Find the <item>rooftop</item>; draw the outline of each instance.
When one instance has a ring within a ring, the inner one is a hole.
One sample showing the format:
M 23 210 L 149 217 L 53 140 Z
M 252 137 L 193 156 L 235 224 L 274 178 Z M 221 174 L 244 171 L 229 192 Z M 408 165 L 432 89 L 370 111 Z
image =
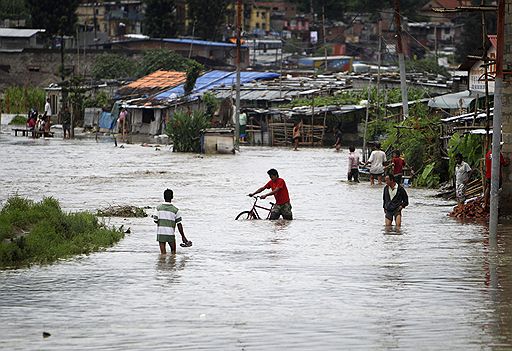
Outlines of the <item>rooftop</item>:
M 29 38 L 35 35 L 35 34 L 45 32 L 45 29 L 28 29 L 8 28 L 0 28 L 0 37 L 4 37 L 23 38 Z

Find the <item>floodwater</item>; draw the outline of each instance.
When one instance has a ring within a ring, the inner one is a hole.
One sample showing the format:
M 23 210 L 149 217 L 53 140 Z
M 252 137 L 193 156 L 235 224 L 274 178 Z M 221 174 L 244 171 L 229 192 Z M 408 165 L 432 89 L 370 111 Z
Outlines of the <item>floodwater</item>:
M 37 200 L 45 196 L 55 196 L 67 211 L 94 210 L 110 205 L 126 204 L 156 207 L 161 201 L 164 188 L 174 189 L 176 205 L 182 210 L 185 231 L 194 246 L 178 249 L 177 256 L 160 256 L 155 237 L 155 226 L 151 218 L 109 219 L 108 223 L 132 228 L 122 241 L 106 251 L 64 260 L 51 265 L 0 271 L 0 349 L 11 350 L 203 350 L 390 350 L 504 350 L 512 348 L 511 245 L 503 227 L 497 244 L 490 245 L 484 225 L 463 223 L 447 217 L 450 203 L 432 197 L 433 191 L 408 188 L 411 205 L 404 211 L 402 231 L 383 229 L 382 187 L 345 183 L 347 150 L 337 153 L 330 149 L 301 149 L 243 148 L 238 155 L 202 156 L 172 153 L 163 145 L 160 150 L 135 144 L 115 148 L 111 140 L 91 141 L 34 140 L 2 134 L 0 138 L 1 202 L 14 193 Z M 234 221 L 236 213 L 250 208 L 251 200 L 244 196 L 267 182 L 266 170 L 276 168 L 287 183 L 293 204 L 294 221 Z M 52 334 L 43 339 L 42 331 Z

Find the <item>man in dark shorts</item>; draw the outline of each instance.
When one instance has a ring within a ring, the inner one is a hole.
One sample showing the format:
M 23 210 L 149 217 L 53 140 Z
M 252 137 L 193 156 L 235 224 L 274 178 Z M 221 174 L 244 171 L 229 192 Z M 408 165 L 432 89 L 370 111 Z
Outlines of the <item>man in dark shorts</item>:
M 385 226 L 391 226 L 394 218 L 395 222 L 396 228 L 400 228 L 401 224 L 401 212 L 408 204 L 408 196 L 406 191 L 400 184 L 396 183 L 394 175 L 390 174 L 391 175 L 386 175 L 385 179 L 386 185 L 383 191 L 383 205 L 385 216 Z
M 290 201 L 288 190 L 284 179 L 280 178 L 278 173 L 276 169 L 271 169 L 267 172 L 271 180 L 266 184 L 254 192 L 247 195 L 251 197 L 267 189 L 271 189 L 272 191 L 259 197 L 264 200 L 267 196 L 274 195 L 276 200 L 276 204 L 272 208 L 270 216 L 271 220 L 279 219 L 281 215 L 284 219 L 291 220 L 293 219 L 292 211 L 292 207 Z
M 69 138 L 71 137 L 70 133 L 71 119 L 71 115 L 69 111 L 68 105 L 64 105 L 63 109 L 61 113 L 61 120 L 63 131 L 63 139 Z

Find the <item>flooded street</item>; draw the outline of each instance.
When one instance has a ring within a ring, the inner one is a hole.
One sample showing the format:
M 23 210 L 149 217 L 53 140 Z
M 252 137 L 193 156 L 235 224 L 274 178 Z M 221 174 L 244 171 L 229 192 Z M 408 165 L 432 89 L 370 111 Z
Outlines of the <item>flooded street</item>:
M 156 240 L 156 228 L 151 218 L 107 219 L 109 223 L 132 228 L 120 243 L 106 251 L 64 260 L 52 265 L 0 272 L 0 350 L 142 350 L 146 349 L 215 350 L 387 350 L 507 350 L 512 348 L 512 244 L 502 228 L 497 247 L 490 246 L 485 226 L 477 224 L 463 224 L 447 216 L 450 203 L 432 197 L 433 191 L 408 188 L 410 206 L 404 211 L 402 232 L 385 231 L 381 187 L 346 183 L 347 149 L 338 154 L 331 149 L 314 149 L 244 148 L 235 156 L 203 156 L 172 153 L 165 145 L 159 150 L 134 144 L 116 148 L 111 140 L 35 140 L 0 133 L 1 204 L 14 193 L 37 200 L 53 195 L 66 211 L 94 210 L 110 205 L 125 204 L 156 207 L 161 201 L 164 188 L 173 188 L 176 206 L 182 211 L 185 232 L 194 245 L 190 248 L 178 248 L 178 255 L 161 257 Z M 287 183 L 293 208 L 294 221 L 234 221 L 236 214 L 251 207 L 251 200 L 245 195 L 268 182 L 267 169 L 276 168 Z M 53 335 L 43 340 L 43 330 Z

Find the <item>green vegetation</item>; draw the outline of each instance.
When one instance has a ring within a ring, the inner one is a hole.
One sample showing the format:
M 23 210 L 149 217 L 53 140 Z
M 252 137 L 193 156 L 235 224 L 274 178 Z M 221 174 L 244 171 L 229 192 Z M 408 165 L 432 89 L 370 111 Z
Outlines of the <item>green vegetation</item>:
M 16 115 L 9 123 L 9 125 L 25 125 L 27 122 L 27 117 L 19 115 Z
M 166 129 L 166 133 L 173 142 L 173 151 L 178 152 L 200 152 L 200 130 L 210 127 L 210 119 L 204 111 L 194 111 L 191 115 L 183 112 L 178 112 L 174 114 Z
M 206 40 L 220 40 L 222 36 L 222 28 L 226 17 L 229 18 L 233 18 L 234 11 L 228 7 L 229 4 L 233 4 L 233 2 L 229 0 L 187 0 L 189 15 L 190 19 L 193 23 L 194 28 L 192 34 Z
M 472 134 L 463 135 L 456 133 L 452 135 L 452 136 L 448 144 L 448 155 L 450 159 L 449 166 L 449 173 L 452 178 L 454 174 L 455 162 L 455 154 L 460 152 L 463 156 L 465 161 L 470 165 L 472 169 L 480 169 L 480 162 L 484 156 L 482 145 L 482 136 L 478 135 L 470 135 Z
M 205 106 L 204 105 L 205 112 L 208 118 L 212 119 L 214 116 L 215 111 L 220 107 L 220 102 L 211 92 L 207 92 L 203 94 L 202 98 L 201 98 Z
M 15 0 L 0 0 L 0 19 L 6 19 L 19 20 L 28 19 L 29 15 L 28 9 L 25 1 Z
M 164 49 L 148 50 L 144 53 L 143 57 L 138 66 L 136 74 L 139 77 L 146 75 L 158 70 L 166 70 L 187 71 L 188 67 L 198 62 L 186 58 L 174 52 Z
M 382 144 L 384 149 L 397 149 L 401 151 L 407 162 L 416 172 L 419 176 L 415 179 L 415 185 L 419 186 L 434 187 L 438 186 L 444 173 L 441 155 L 441 146 L 439 142 L 440 132 L 440 117 L 436 115 L 429 115 L 427 106 L 416 104 L 410 108 L 410 117 L 401 123 L 393 123 L 392 121 L 384 122 L 384 128 L 388 136 Z
M 423 73 L 424 72 L 441 75 L 445 77 L 449 77 L 450 75 L 446 67 L 439 66 L 434 58 L 428 58 L 430 59 L 412 60 L 408 60 L 404 63 L 406 63 L 406 72 L 419 72 Z
M 199 76 L 200 76 L 201 72 L 204 68 L 203 66 L 195 61 L 191 61 L 193 62 L 189 62 L 186 72 L 186 81 L 184 85 L 184 91 L 186 95 L 190 94 L 195 86 L 196 81 Z
M 100 91 L 95 94 L 88 96 L 84 99 L 84 108 L 95 107 L 103 108 L 104 107 L 111 105 L 110 100 L 106 92 L 102 91 Z
M 142 59 L 136 61 L 123 55 L 107 53 L 97 56 L 92 68 L 92 74 L 95 79 L 121 79 L 141 77 L 159 70 L 172 70 L 186 72 L 191 79 L 205 68 L 196 61 L 191 59 L 186 58 L 174 52 L 164 49 L 157 49 L 144 52 Z
M 116 79 L 129 78 L 134 76 L 136 70 L 136 66 L 135 62 L 131 60 L 124 56 L 116 54 L 108 53 L 104 53 L 95 57 L 95 61 L 92 67 L 92 76 L 96 79 Z
M 176 5 L 174 0 L 144 0 L 146 8 L 144 16 L 143 33 L 153 38 L 166 38 L 175 37 L 177 33 Z
M 0 267 L 18 267 L 33 264 L 51 263 L 59 259 L 81 254 L 87 254 L 111 246 L 124 237 L 124 232 L 108 228 L 99 222 L 93 214 L 87 212 L 73 213 L 64 213 L 61 209 L 58 201 L 52 198 L 46 198 L 39 202 L 35 202 L 17 196 L 8 199 L 5 205 L 0 212 Z
M 37 88 L 14 86 L 12 86 L 7 88 L 5 92 L 4 103 L 4 112 L 7 113 L 23 114 L 27 114 L 30 108 L 35 108 L 39 111 L 42 111 L 44 109 L 45 99 L 45 92 L 43 89 Z

